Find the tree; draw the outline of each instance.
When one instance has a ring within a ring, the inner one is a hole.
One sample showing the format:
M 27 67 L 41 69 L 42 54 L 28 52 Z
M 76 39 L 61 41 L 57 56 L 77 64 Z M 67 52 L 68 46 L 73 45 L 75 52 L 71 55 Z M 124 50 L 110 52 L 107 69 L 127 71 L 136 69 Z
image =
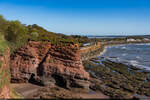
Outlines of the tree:
M 7 46 L 5 39 L 4 41 L 4 37 L 2 33 L 0 31 L 0 55 L 1 57 L 6 48 L 6 44 Z
M 26 36 L 28 31 L 27 28 L 18 21 L 10 21 L 9 23 L 5 37 L 8 41 L 13 42 L 21 40 L 24 40 Z
M 0 30 L 1 34 L 4 34 L 8 27 L 8 21 L 4 19 L 4 18 L 1 14 L 0 17 Z

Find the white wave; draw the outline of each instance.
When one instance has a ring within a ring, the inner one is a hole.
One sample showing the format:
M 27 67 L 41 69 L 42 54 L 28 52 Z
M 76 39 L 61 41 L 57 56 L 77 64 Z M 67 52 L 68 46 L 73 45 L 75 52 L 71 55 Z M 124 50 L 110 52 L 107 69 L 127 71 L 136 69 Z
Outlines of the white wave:
M 129 60 L 129 64 L 133 66 L 138 68 L 143 69 L 150 71 L 150 67 L 149 66 L 141 65 L 140 62 L 139 62 L 135 60 L 131 60 L 130 62 Z
M 121 62 L 122 60 L 118 57 L 106 57 L 106 59 L 107 59 L 114 62 Z
M 122 55 L 122 56 L 126 56 L 128 54 L 125 53 L 123 54 Z
M 137 59 L 141 59 L 141 57 L 140 56 L 136 56 Z
M 150 45 L 150 43 L 138 43 L 136 44 L 132 44 L 135 45 Z
M 105 48 L 119 48 L 123 46 L 130 45 L 128 44 L 119 44 L 115 45 L 110 45 Z
M 138 61 L 134 60 L 129 60 L 131 61 L 127 61 L 132 65 L 138 65 L 140 63 Z
M 142 69 L 148 71 L 150 71 L 150 66 L 141 65 L 140 62 L 139 62 L 135 60 L 129 60 L 131 61 L 127 60 L 126 60 L 118 58 L 107 58 L 107 59 L 112 61 L 115 62 L 120 62 L 127 65 L 131 65 L 137 68 Z
M 150 43 L 143 43 L 141 44 L 133 44 L 121 45 L 111 46 L 107 46 L 101 54 L 104 54 L 103 56 L 107 59 L 115 62 L 119 62 L 130 66 L 131 65 L 138 68 L 150 71 L 150 66 L 148 66 L 149 59 L 147 58 L 142 58 L 145 57 L 145 54 L 143 53 L 144 51 L 146 49 L 141 48 L 143 47 L 141 46 L 142 47 L 136 46 L 135 45 L 150 45 Z M 121 49 L 120 48 L 121 48 L 123 52 L 123 50 L 126 49 L 126 51 L 125 50 L 123 53 L 121 52 L 116 51 Z M 143 51 L 142 53 L 136 52 L 138 51 L 142 50 L 143 50 Z M 109 52 L 107 56 L 107 54 L 105 55 L 104 53 L 106 53 Z M 119 48 L 119 49 L 113 49 L 115 48 Z M 131 59 L 132 59 L 133 57 L 133 60 L 128 60 Z M 149 50 L 149 46 L 147 49 Z M 118 53 L 122 53 L 122 54 L 118 54 Z M 115 56 L 119 56 L 118 58 Z M 148 60 L 147 62 L 144 60 Z M 127 51 L 127 50 L 131 50 L 129 51 Z M 112 50 L 110 49 L 113 48 Z M 132 51 L 131 53 L 130 51 Z M 129 54 L 129 58 L 128 57 Z M 138 54 L 135 54 L 136 53 Z M 138 62 L 139 61 L 141 62 Z
M 126 49 L 126 47 L 122 47 L 121 49 Z
M 106 52 L 108 48 L 109 47 L 105 47 L 103 51 L 98 55 L 101 56 L 105 53 L 106 53 Z

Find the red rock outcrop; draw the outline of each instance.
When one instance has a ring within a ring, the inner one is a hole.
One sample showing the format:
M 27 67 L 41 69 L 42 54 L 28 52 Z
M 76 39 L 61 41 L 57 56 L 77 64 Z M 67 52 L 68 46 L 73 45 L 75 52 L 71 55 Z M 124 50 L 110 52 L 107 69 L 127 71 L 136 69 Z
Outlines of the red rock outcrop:
M 28 44 L 21 48 L 16 51 L 11 57 L 11 81 L 14 82 L 21 82 L 19 83 L 32 82 L 37 84 L 46 85 L 53 85 L 55 84 L 64 87 L 68 88 L 73 87 L 77 87 L 88 88 L 89 82 L 88 83 L 89 78 L 89 74 L 85 71 L 82 65 L 82 62 L 80 58 L 80 50 L 77 44 L 70 44 L 65 46 L 63 45 L 51 45 L 51 44 L 47 42 L 43 43 L 31 41 Z
M 28 82 L 28 80 L 29 80 L 32 73 L 36 74 L 36 70 L 42 60 L 43 60 L 47 53 L 50 47 L 50 44 L 48 43 L 33 42 L 29 42 L 28 44 L 21 48 L 17 50 L 18 51 L 14 53 L 11 57 L 10 65 L 11 73 L 11 81 L 14 82 L 22 83 L 24 82 Z

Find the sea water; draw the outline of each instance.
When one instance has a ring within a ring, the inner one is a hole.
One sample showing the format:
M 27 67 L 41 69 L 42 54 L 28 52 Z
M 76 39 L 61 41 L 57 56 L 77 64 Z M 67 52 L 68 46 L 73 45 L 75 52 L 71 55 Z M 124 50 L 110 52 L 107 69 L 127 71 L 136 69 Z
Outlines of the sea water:
M 106 50 L 101 56 L 102 57 L 104 57 L 112 61 L 124 63 L 125 64 L 134 66 L 138 68 L 144 69 L 150 71 L 150 43 L 145 43 L 147 44 L 128 44 L 122 45 L 110 46 L 106 47 L 105 51 Z

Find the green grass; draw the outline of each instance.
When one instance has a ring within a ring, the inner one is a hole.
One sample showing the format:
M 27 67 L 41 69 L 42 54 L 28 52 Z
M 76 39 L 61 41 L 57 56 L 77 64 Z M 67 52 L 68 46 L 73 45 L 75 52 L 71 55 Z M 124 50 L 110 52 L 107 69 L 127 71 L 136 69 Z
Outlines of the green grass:
M 49 63 L 55 63 L 58 62 L 54 59 L 51 59 L 50 58 Z
M 6 76 L 6 74 L 5 70 L 2 70 L 2 72 L 0 72 L 1 73 L 0 76 L 1 80 L 0 81 L 0 89 L 5 85 L 9 85 L 10 83 L 10 82 Z
M 6 49 L 7 45 L 7 44 L 3 37 L 1 33 L 0 34 L 0 56 L 2 56 Z
M 2 61 L 0 61 L 0 69 L 2 66 Z

